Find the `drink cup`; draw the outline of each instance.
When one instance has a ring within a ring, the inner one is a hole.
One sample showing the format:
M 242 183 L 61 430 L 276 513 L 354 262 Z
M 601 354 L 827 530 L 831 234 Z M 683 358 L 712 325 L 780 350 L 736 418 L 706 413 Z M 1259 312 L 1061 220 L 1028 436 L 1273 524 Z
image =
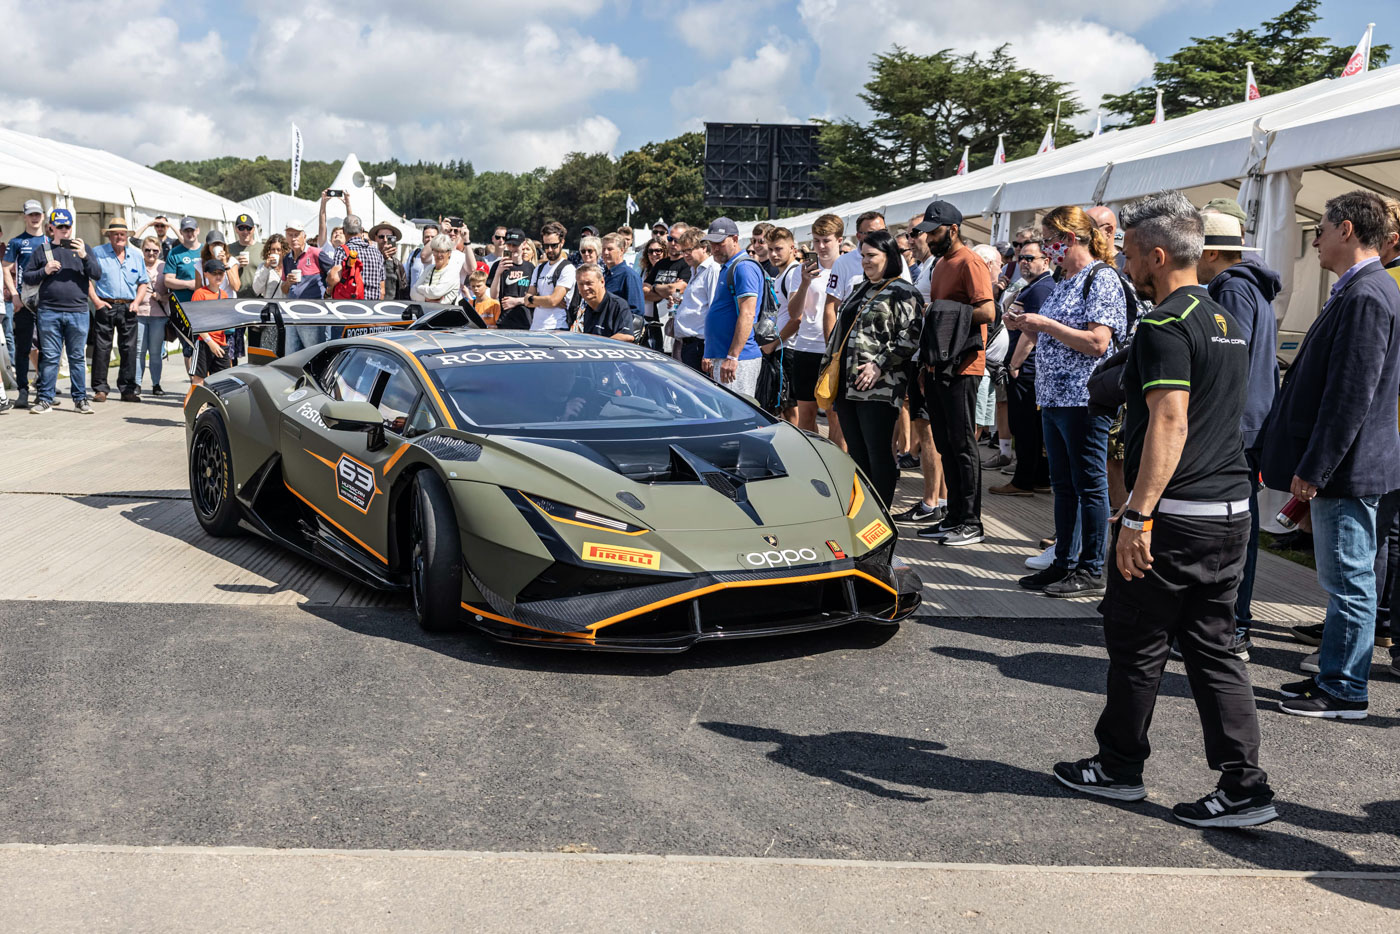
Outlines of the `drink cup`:
M 289 272 L 289 280 L 294 283 L 299 283 L 302 279 L 302 272 L 299 268 L 295 268 Z

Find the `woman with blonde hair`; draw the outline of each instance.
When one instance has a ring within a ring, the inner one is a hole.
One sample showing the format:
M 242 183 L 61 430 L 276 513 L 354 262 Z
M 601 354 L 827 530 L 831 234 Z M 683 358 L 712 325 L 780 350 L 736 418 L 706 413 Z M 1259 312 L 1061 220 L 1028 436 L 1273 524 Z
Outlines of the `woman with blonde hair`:
M 138 335 L 137 340 L 137 388 L 144 379 L 148 364 L 152 380 L 152 396 L 164 396 L 165 392 L 160 384 L 163 370 L 165 335 L 168 312 L 169 289 L 165 286 L 164 271 L 165 261 L 162 257 L 162 241 L 154 236 L 147 236 L 141 243 L 142 256 L 151 285 L 141 304 L 134 305 L 132 309 L 137 316 Z
M 460 278 L 451 263 L 454 246 L 452 239 L 447 234 L 439 234 L 430 240 L 428 247 L 432 255 L 432 264 L 425 263 L 418 280 L 410 289 L 410 296 L 415 301 L 448 305 L 456 304 L 460 296 Z
M 521 243 L 521 253 L 522 261 L 533 265 L 537 263 L 540 250 L 535 240 L 527 239 Z
M 1044 216 L 1042 251 L 1063 275 L 1037 313 L 1006 314 L 1006 324 L 1023 332 L 1012 367 L 1014 371 L 1033 345 L 1036 355 L 1036 402 L 1040 405 L 1054 500 L 1055 554 L 1053 565 L 1021 579 L 1021 586 L 1057 597 L 1090 596 L 1105 593 L 1104 563 L 1108 529 L 1107 442 L 1113 415 L 1096 413 L 1089 409 L 1088 380 L 1097 365 L 1126 335 L 1126 287 L 1112 264 L 1112 244 L 1081 208 L 1063 205 Z

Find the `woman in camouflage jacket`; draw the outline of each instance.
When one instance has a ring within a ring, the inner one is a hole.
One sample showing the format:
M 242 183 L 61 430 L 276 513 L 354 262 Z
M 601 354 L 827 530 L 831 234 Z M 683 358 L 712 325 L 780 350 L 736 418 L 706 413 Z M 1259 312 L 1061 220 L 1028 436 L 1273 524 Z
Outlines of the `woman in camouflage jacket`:
M 897 242 L 885 231 L 872 232 L 861 246 L 862 270 L 866 280 L 842 303 L 830 332 L 822 370 L 840 353 L 839 387 L 834 405 L 850 454 L 887 507 L 891 504 L 898 473 L 892 450 L 893 432 L 907 387 L 908 366 L 919 348 L 924 303 L 910 282 L 900 278 L 901 257 Z

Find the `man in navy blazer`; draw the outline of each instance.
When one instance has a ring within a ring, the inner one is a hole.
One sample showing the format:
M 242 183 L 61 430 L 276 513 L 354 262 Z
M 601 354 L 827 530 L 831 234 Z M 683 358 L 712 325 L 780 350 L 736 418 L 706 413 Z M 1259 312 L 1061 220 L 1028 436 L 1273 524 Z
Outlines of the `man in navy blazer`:
M 1387 232 L 1386 205 L 1381 197 L 1359 189 L 1329 200 L 1314 244 L 1322 267 L 1340 276 L 1327 302 L 1307 334 L 1277 396 L 1260 435 L 1260 461 L 1265 484 L 1310 502 L 1319 584 L 1330 594 L 1316 676 L 1281 688 L 1285 713 L 1322 718 L 1362 719 L 1366 716 L 1377 598 L 1374 564 L 1377 546 L 1377 506 L 1382 495 L 1400 487 L 1400 430 L 1397 426 L 1397 401 L 1400 397 L 1400 288 L 1380 263 L 1378 253 Z

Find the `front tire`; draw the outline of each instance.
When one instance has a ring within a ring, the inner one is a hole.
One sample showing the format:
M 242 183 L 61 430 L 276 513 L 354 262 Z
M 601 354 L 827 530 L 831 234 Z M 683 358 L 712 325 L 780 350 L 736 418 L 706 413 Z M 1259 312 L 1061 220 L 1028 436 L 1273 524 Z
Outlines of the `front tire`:
M 444 482 L 431 469 L 415 473 L 410 494 L 411 505 L 410 534 L 410 577 L 415 614 L 422 629 L 430 633 L 454 632 L 460 628 L 460 609 L 462 573 L 460 535 L 452 502 Z
M 221 414 L 211 407 L 199 415 L 196 420 L 189 453 L 189 481 L 192 502 L 198 521 L 207 534 L 216 537 L 227 537 L 237 534 L 239 525 L 239 508 L 233 493 L 231 454 L 227 432 Z

